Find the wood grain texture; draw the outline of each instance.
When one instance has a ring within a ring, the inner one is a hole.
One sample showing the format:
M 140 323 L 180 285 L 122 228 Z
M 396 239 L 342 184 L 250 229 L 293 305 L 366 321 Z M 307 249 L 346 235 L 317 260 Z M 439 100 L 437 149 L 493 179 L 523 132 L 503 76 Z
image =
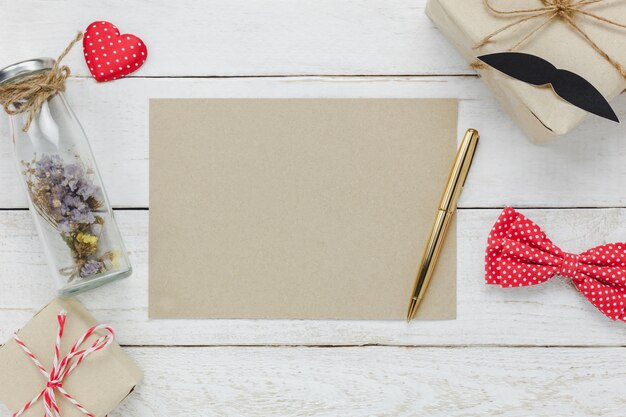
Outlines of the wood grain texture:
M 621 417 L 625 408 L 626 324 L 611 322 L 593 308 L 565 280 L 555 279 L 539 287 L 505 290 L 483 284 L 482 258 L 487 232 L 504 204 L 545 209 L 523 211 L 543 226 L 557 244 L 572 252 L 609 241 L 626 240 L 626 209 L 571 209 L 577 207 L 626 207 L 626 147 L 621 126 L 591 118 L 568 136 L 543 146 L 532 145 L 502 111 L 474 72 L 424 15 L 425 0 L 186 0 L 176 3 L 157 1 L 2 0 L 0 18 L 0 66 L 38 56 L 56 56 L 78 30 L 94 20 L 105 18 L 145 39 L 151 54 L 145 66 L 128 80 L 98 85 L 89 77 L 79 49 L 66 59 L 75 77 L 68 82 L 68 98 L 89 135 L 113 205 L 129 209 L 148 206 L 148 99 L 158 97 L 365 97 L 460 98 L 459 127 L 478 127 L 483 139 L 459 211 L 458 321 L 411 323 L 358 321 L 147 320 L 148 211 L 118 211 L 117 216 L 136 271 L 133 277 L 79 297 L 98 319 L 113 325 L 131 355 L 146 372 L 146 382 L 110 416 L 378 416 Z M 13 165 L 6 121 L 0 121 L 0 177 L 0 341 L 7 338 L 56 294 L 34 228 Z M 626 117 L 626 99 L 623 95 L 612 103 L 620 119 Z M 9 415 L 0 405 L 0 416 Z
M 3 55 L 1 65 L 39 56 L 58 55 L 78 30 L 82 30 L 94 20 L 106 19 L 117 25 L 123 33 L 130 32 L 142 37 L 148 47 L 150 57 L 137 76 L 342 75 L 384 75 L 462 74 L 473 73 L 461 57 L 443 38 L 424 14 L 425 0 L 323 0 L 309 1 L 273 0 L 183 0 L 174 7 L 171 3 L 146 0 L 69 1 L 25 0 L 17 2 L 4 0 L 2 4 L 2 24 L 0 28 L 0 50 L 13 52 Z M 76 75 L 90 75 L 80 53 L 75 51 L 67 60 Z M 26 10 L 29 18 L 23 18 Z
M 101 320 L 113 325 L 118 331 L 122 344 L 133 345 L 364 345 L 371 344 L 394 345 L 517 345 L 626 346 L 626 324 L 609 320 L 584 299 L 566 280 L 558 278 L 538 287 L 506 289 L 485 285 L 483 281 L 483 261 L 486 236 L 500 210 L 463 210 L 459 212 L 458 271 L 458 319 L 451 321 L 427 321 L 408 324 L 401 321 L 216 320 L 148 320 L 147 211 L 120 211 L 117 215 L 135 270 L 133 277 L 80 296 L 85 305 Z M 54 295 L 55 290 L 27 211 L 0 211 L 0 294 L 0 341 L 7 338 Z M 593 210 L 529 210 L 524 212 L 545 228 L 546 232 L 565 250 L 575 252 L 597 244 L 626 239 L 626 209 L 597 209 Z M 198 271 L 209 279 L 212 271 Z
M 626 377 L 626 348 L 620 348 L 434 348 L 412 349 L 396 347 L 319 348 L 210 347 L 178 348 L 167 347 L 153 348 L 139 347 L 125 349 L 144 371 L 145 379 L 131 395 L 109 416 L 160 417 L 164 416 L 275 417 L 315 416 L 320 417 L 348 416 L 355 417 L 406 417 L 421 416 L 444 417 L 477 417 L 492 416 L 515 417 L 622 417 L 626 402 L 623 392 L 623 382 Z M 8 411 L 0 404 L 0 415 L 9 416 Z
M 148 102 L 150 98 L 203 97 L 359 97 L 460 98 L 458 129 L 464 131 L 468 126 L 479 129 L 482 138 L 473 168 L 460 203 L 460 207 L 501 207 L 507 204 L 521 207 L 569 207 L 626 206 L 626 195 L 623 185 L 626 181 L 626 142 L 620 125 L 591 118 L 568 136 L 542 146 L 533 145 L 501 110 L 481 81 L 473 77 L 380 77 L 368 78 L 297 77 L 261 79 L 129 79 L 100 85 L 89 79 L 72 80 L 68 87 L 68 98 L 88 134 L 112 203 L 118 207 L 148 207 Z M 11 140 L 2 140 L 0 144 L 0 208 L 26 207 L 24 194 L 19 184 L 12 158 Z M 615 100 L 614 107 L 621 117 L 626 117 L 626 95 Z M 0 119 L 0 137 L 8 138 L 9 132 L 6 120 Z
M 420 416 L 443 417 L 474 417 L 493 416 L 516 417 L 621 417 L 626 406 L 623 384 L 626 374 L 626 348 L 587 349 L 546 348 L 465 348 L 413 349 L 386 347 L 348 348 L 134 348 L 127 350 L 145 371 L 145 382 L 110 417 L 129 415 L 139 417 L 166 416 L 310 416 L 327 417 L 340 416 L 363 417 L 378 416 L 399 417 Z

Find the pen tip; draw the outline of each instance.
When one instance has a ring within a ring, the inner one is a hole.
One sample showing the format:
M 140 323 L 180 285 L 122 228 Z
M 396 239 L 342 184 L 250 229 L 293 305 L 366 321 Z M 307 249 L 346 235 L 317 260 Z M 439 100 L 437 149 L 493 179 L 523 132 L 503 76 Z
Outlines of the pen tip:
M 417 304 L 415 299 L 412 299 L 410 303 L 406 318 L 407 322 L 410 322 L 414 317 L 416 309 L 416 306 Z

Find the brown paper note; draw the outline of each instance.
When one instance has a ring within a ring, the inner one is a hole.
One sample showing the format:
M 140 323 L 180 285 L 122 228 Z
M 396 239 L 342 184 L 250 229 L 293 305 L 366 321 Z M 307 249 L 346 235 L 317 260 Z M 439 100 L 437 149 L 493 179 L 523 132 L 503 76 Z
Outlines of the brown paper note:
M 457 103 L 453 100 L 370 99 L 159 99 L 150 101 L 150 317 L 155 318 L 278 318 L 301 319 L 404 319 L 416 273 L 456 150 Z M 418 317 L 422 319 L 454 319 L 456 314 L 456 234 L 453 226 Z

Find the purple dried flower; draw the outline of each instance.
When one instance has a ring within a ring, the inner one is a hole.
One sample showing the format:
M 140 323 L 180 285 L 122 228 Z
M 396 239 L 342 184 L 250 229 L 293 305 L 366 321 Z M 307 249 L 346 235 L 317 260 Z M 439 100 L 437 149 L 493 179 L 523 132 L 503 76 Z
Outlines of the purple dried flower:
M 70 217 L 71 221 L 80 224 L 86 225 L 90 225 L 96 221 L 95 217 L 91 211 L 92 210 L 86 209 L 87 210 L 72 209 L 70 212 Z
M 87 199 L 91 197 L 96 197 L 99 191 L 99 187 L 96 187 L 95 185 L 88 183 L 80 183 L 78 188 L 76 192 L 77 194 L 86 200 Z
M 83 169 L 80 165 L 76 164 L 67 164 L 64 168 L 64 174 L 67 180 L 68 179 L 74 178 L 78 180 L 79 180 L 83 177 L 84 173 Z
M 72 226 L 70 220 L 66 218 L 62 218 L 57 224 L 57 226 L 59 230 L 60 231 L 66 235 L 70 234 L 72 230 Z
M 62 207 L 66 210 L 64 211 L 69 211 L 73 208 L 80 210 L 84 210 L 87 206 L 84 202 L 80 197 L 68 194 L 63 197 L 63 205 Z
M 63 162 L 59 155 L 55 155 L 49 156 L 44 154 L 40 160 L 35 163 L 35 168 L 38 178 L 44 178 L 57 177 L 62 175 L 63 171 Z
M 76 192 L 83 179 L 84 175 L 84 170 L 79 165 L 75 164 L 67 164 L 64 169 L 62 185 L 66 186 L 70 192 Z
M 88 277 L 96 274 L 101 271 L 101 270 L 104 266 L 105 265 L 101 262 L 95 260 L 91 260 L 86 262 L 83 266 L 80 271 L 80 276 L 83 277 Z
M 102 225 L 97 223 L 95 223 L 91 225 L 91 233 L 95 236 L 99 236 L 102 232 Z

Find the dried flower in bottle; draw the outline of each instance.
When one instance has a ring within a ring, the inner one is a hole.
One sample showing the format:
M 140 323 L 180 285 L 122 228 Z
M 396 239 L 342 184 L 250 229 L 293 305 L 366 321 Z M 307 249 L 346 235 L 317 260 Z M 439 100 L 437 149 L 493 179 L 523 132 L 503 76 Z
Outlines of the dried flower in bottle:
M 98 213 L 103 206 L 103 191 L 91 180 L 91 173 L 79 163 L 65 163 L 59 155 L 43 155 L 40 159 L 34 158 L 30 162 L 22 161 L 28 190 L 37 213 L 58 231 L 70 250 L 75 264 L 60 271 L 71 280 L 90 277 L 107 271 L 111 266 L 115 255 L 110 251 L 98 257 L 99 241 L 105 218 Z

